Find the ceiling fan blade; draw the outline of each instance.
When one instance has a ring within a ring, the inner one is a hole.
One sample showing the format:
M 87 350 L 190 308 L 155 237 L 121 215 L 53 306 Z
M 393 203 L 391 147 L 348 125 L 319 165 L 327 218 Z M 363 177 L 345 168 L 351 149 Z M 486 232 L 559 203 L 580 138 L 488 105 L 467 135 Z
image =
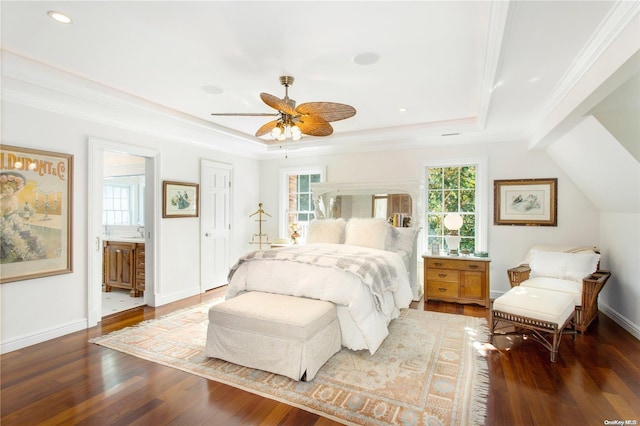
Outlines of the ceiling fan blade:
M 279 115 L 276 113 L 211 113 L 212 116 L 274 116 Z
M 279 122 L 279 120 L 274 120 L 265 124 L 259 128 L 255 134 L 256 137 L 264 136 L 264 135 L 268 134 L 276 127 Z
M 297 115 L 296 110 L 287 103 L 286 101 L 275 96 L 267 93 L 261 93 L 260 97 L 266 104 L 275 109 L 283 113 L 290 115 Z
M 336 121 L 352 117 L 356 114 L 356 110 L 352 106 L 344 104 L 331 102 L 310 102 L 308 103 L 303 103 L 296 108 L 297 113 L 307 115 L 314 115 L 322 117 L 325 121 Z
M 333 132 L 333 128 L 326 120 L 318 116 L 311 115 L 307 116 L 301 117 L 294 123 L 301 131 L 304 134 L 312 136 L 330 136 Z

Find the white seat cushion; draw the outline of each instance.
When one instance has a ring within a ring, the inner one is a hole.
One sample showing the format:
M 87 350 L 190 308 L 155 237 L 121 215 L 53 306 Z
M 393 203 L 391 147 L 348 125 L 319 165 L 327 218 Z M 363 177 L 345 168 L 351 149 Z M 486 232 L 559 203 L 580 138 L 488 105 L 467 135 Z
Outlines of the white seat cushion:
M 209 309 L 209 321 L 215 323 L 219 326 L 243 330 L 247 330 L 264 335 L 305 340 L 314 335 L 326 327 L 337 318 L 335 306 L 329 302 L 269 293 L 255 292 L 249 292 L 213 306 Z
M 561 327 L 575 310 L 574 298 L 571 294 L 532 287 L 528 287 L 516 286 L 503 295 L 499 297 L 494 301 L 493 310 L 548 322 L 554 323 Z
M 222 359 L 236 364 L 280 374 L 299 381 L 304 375 L 310 381 L 331 356 L 341 349 L 341 333 L 335 305 L 325 301 L 261 292 L 248 292 L 210 307 L 205 352 L 207 356 Z
M 527 287 L 550 290 L 570 294 L 574 297 L 574 305 L 580 306 L 582 302 L 582 282 L 576 282 L 576 281 L 547 277 L 534 277 L 536 278 L 531 278 L 520 283 L 520 286 Z

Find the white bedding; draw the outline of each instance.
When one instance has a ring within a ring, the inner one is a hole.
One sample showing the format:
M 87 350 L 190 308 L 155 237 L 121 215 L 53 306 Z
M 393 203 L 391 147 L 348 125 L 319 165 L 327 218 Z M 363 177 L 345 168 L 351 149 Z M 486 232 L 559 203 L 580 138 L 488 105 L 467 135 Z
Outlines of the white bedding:
M 320 252 L 327 251 L 349 257 L 356 255 L 375 255 L 386 263 L 393 272 L 394 278 L 385 280 L 384 287 L 388 289 L 383 292 L 377 301 L 370 284 L 365 283 L 358 274 L 325 264 L 311 264 L 307 262 L 284 261 L 275 259 L 255 259 L 240 262 L 232 271 L 226 297 L 232 298 L 246 291 L 259 291 L 306 297 L 329 301 L 336 304 L 342 335 L 342 346 L 355 350 L 368 349 L 373 355 L 388 334 L 388 325 L 391 320 L 398 317 L 400 309 L 408 307 L 412 299 L 412 295 L 407 272 L 403 261 L 399 255 L 393 252 L 343 244 L 321 244 L 306 244 L 302 250 L 316 249 Z M 295 247 L 278 249 L 296 251 Z

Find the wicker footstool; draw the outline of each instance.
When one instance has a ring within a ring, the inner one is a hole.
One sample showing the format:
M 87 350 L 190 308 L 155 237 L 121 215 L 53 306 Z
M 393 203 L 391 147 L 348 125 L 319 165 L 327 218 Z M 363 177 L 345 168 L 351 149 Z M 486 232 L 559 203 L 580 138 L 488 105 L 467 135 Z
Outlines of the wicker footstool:
M 568 327 L 572 327 L 572 321 L 575 311 L 575 300 L 572 294 L 537 288 L 516 286 L 495 300 L 490 315 L 490 332 L 491 340 L 494 334 L 521 334 L 523 330 L 528 330 L 533 338 L 551 351 L 550 360 L 555 362 L 562 334 Z M 500 323 L 515 327 L 515 331 L 510 333 L 496 333 L 496 327 Z M 575 330 L 572 330 L 573 337 L 575 340 Z
M 312 380 L 320 368 L 337 352 L 341 349 L 341 334 L 335 305 L 325 301 L 260 292 L 248 292 L 213 306 L 209 309 L 209 320 L 205 351 L 205 355 L 244 366 L 283 375 L 296 380 Z

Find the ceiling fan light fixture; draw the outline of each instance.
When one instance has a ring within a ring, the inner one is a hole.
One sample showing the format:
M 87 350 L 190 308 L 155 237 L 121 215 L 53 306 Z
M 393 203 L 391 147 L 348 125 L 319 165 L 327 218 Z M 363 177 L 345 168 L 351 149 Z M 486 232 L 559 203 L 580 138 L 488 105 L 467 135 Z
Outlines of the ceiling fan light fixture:
M 296 141 L 301 139 L 302 135 L 302 133 L 299 127 L 295 125 L 294 124 L 291 128 L 291 134 L 292 140 Z
M 270 135 L 275 139 L 277 139 L 282 133 L 282 129 L 279 127 L 281 126 L 276 126 L 271 130 Z
M 211 113 L 215 116 L 276 116 L 276 119 L 268 122 L 263 125 L 256 131 L 255 136 L 260 137 L 268 135 L 279 142 L 288 138 L 296 141 L 302 138 L 302 134 L 317 137 L 330 136 L 333 132 L 333 127 L 328 123 L 349 118 L 356 114 L 356 109 L 349 105 L 333 102 L 308 102 L 296 106 L 296 102 L 288 97 L 288 89 L 295 79 L 290 76 L 280 76 L 280 82 L 285 88 L 285 95 L 282 99 L 264 92 L 260 93 L 261 101 L 278 112 L 274 113 Z

